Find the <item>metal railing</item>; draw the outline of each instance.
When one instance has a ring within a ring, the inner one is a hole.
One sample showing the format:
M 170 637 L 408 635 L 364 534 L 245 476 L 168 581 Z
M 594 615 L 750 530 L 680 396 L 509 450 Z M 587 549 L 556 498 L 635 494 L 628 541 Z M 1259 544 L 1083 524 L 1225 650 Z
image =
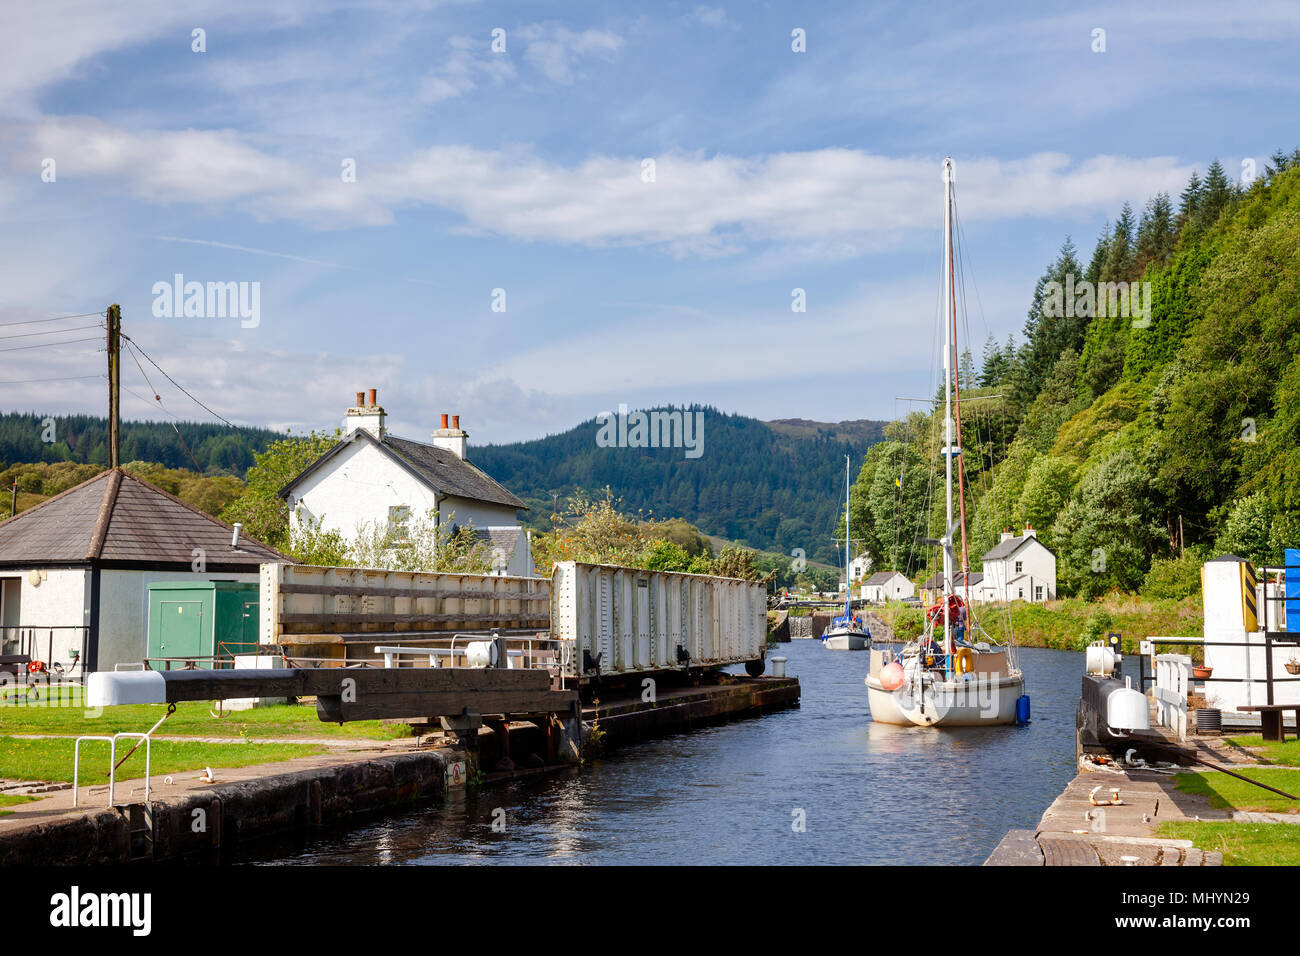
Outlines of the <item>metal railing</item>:
M 1176 731 L 1180 740 L 1186 740 L 1188 701 L 1192 679 L 1192 661 L 1190 656 L 1182 654 L 1162 654 L 1155 657 L 1156 670 L 1154 694 L 1159 725 Z
M 0 625 L 0 654 L 26 656 L 34 661 L 39 660 L 44 662 L 51 675 L 68 679 L 79 666 L 84 674 L 89 627 L 85 625 Z M 71 652 L 72 660 L 66 665 L 54 659 L 54 648 L 55 632 L 80 631 L 79 649 Z M 41 645 L 44 638 L 44 655 Z M 26 671 L 23 667 L 22 672 L 25 678 Z
M 146 748 L 145 781 L 144 802 L 148 802 L 150 794 L 152 735 L 158 728 L 176 709 L 175 704 L 171 704 L 161 718 L 146 732 L 119 732 L 110 736 L 90 735 L 79 736 L 74 743 L 74 784 L 72 804 L 74 808 L 79 806 L 79 761 L 81 744 L 86 741 L 105 741 L 110 743 L 110 761 L 108 799 L 108 807 L 114 806 L 116 772 L 119 766 L 139 747 L 139 742 L 119 761 L 116 757 L 117 740 L 126 738 L 135 739 L 144 744 Z

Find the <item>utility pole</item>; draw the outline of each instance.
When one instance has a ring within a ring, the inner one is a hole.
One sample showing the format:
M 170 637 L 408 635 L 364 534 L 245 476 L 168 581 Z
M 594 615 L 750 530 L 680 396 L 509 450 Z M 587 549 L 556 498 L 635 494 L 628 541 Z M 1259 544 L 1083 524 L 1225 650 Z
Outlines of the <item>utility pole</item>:
M 107 346 L 109 389 L 109 431 L 110 467 L 114 469 L 120 467 L 120 339 L 121 328 L 120 305 L 114 304 L 109 306 L 107 314 Z
M 15 479 L 12 484 L 11 516 L 12 519 L 16 514 L 16 506 L 18 486 L 17 480 Z

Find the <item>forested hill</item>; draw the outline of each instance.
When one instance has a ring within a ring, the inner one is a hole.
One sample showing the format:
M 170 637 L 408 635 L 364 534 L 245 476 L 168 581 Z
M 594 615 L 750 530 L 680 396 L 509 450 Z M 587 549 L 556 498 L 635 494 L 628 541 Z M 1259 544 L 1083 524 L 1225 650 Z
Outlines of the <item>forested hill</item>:
M 1028 521 L 1057 553 L 1060 590 L 1089 597 L 1117 589 L 1173 597 L 1196 592 L 1198 566 L 1206 557 L 1231 552 L 1258 562 L 1281 564 L 1283 547 L 1300 547 L 1300 155 L 1276 153 L 1260 177 L 1246 184 L 1231 181 L 1217 161 L 1191 179 L 1176 201 L 1164 193 L 1150 198 L 1139 216 L 1126 204 L 1103 232 L 1085 263 L 1069 238 L 1032 292 L 1022 343 L 989 344 L 963 381 L 963 396 L 1004 396 L 963 405 L 972 568 L 1005 526 L 1019 531 Z M 888 439 L 870 450 L 854 489 L 855 534 L 864 528 L 876 557 L 919 574 L 937 555 L 917 552 L 916 535 L 937 537 L 942 528 L 942 493 L 936 494 L 929 476 L 938 451 L 938 421 L 920 414 L 887 427 Z M 1123 309 L 1125 290 L 1143 297 L 1142 310 Z M 1073 289 L 1069 309 L 1060 292 Z
M 564 432 L 533 441 L 471 448 L 472 461 L 530 504 L 530 523 L 548 528 L 554 494 L 561 502 L 578 489 L 595 492 L 608 486 L 622 499 L 621 510 L 659 518 L 683 518 L 709 533 L 785 554 L 801 547 L 810 559 L 834 561 L 832 534 L 843 499 L 845 454 L 860 462 L 868 447 L 881 437 L 883 422 L 863 421 L 828 424 L 795 419 L 771 423 L 695 405 L 685 411 L 704 414 L 702 455 L 688 459 L 681 448 L 601 447 L 596 441 L 601 426 L 594 418 Z
M 169 468 L 196 470 L 209 475 L 226 474 L 242 478 L 254 462 L 254 455 L 274 440 L 285 437 L 283 433 L 257 428 L 233 428 L 215 423 L 176 422 L 123 422 L 121 426 L 120 447 L 121 460 L 156 463 Z M 66 461 L 107 466 L 109 462 L 107 418 L 82 415 L 44 417 L 29 413 L 12 412 L 0 415 L 0 464 Z

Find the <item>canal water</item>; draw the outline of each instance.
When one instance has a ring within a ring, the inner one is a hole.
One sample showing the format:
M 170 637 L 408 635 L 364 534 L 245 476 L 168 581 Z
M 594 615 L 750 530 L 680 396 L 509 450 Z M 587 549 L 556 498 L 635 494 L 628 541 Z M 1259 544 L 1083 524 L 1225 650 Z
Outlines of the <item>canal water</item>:
M 426 806 L 325 835 L 295 849 L 264 847 L 244 856 L 246 862 L 300 864 L 465 864 L 469 863 L 646 864 L 980 864 L 1010 828 L 1032 828 L 1074 773 L 1074 725 L 1083 662 L 1082 654 L 1031 648 L 1020 651 L 1034 714 L 1028 726 L 945 730 L 894 727 L 870 722 L 863 681 L 868 654 L 828 651 L 816 640 L 799 640 L 776 648 L 803 687 L 801 707 L 626 747 L 580 769 L 457 794 L 443 804 Z

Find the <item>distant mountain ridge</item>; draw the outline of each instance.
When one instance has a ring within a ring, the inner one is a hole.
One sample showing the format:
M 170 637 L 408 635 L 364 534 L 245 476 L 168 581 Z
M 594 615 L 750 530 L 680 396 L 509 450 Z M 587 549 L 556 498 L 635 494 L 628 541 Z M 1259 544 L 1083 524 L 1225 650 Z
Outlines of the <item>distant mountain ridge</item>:
M 764 421 L 702 405 L 662 409 L 704 414 L 703 455 L 689 460 L 680 448 L 601 447 L 596 440 L 602 424 L 593 418 L 563 432 L 528 441 L 470 448 L 471 460 L 530 504 L 529 525 L 546 529 L 556 496 L 561 503 L 578 489 L 597 492 L 608 485 L 622 500 L 621 509 L 657 518 L 682 517 L 705 531 L 753 547 L 787 554 L 800 547 L 808 558 L 836 563 L 833 533 L 842 508 L 844 455 L 853 456 L 855 474 L 867 449 L 883 437 L 884 422 L 865 420 L 829 423 L 800 419 Z

